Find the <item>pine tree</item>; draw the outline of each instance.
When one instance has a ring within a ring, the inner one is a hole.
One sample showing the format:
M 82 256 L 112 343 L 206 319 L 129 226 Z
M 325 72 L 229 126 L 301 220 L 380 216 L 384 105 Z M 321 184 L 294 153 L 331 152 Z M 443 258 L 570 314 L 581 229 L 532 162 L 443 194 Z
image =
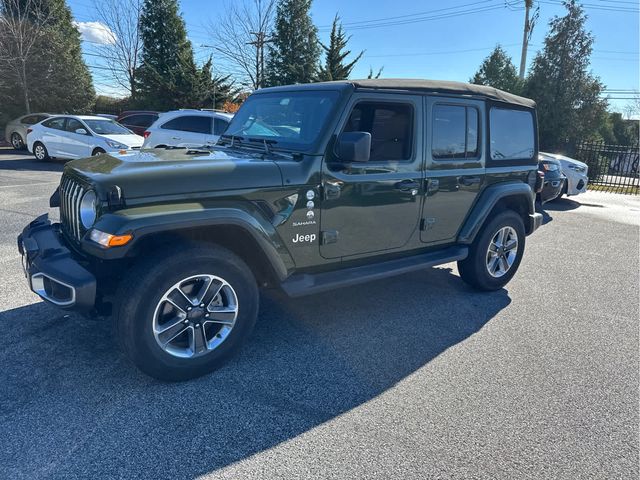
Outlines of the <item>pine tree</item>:
M 177 0 L 145 0 L 140 21 L 141 36 L 143 45 L 138 78 L 138 102 L 147 108 L 162 110 L 191 107 L 197 102 L 199 83 L 198 73 L 194 60 L 191 42 L 187 38 L 185 24 L 179 12 Z
M 325 52 L 325 63 L 320 68 L 318 76 L 321 81 L 342 80 L 349 78 L 351 72 L 357 62 L 363 56 L 364 51 L 360 52 L 355 59 L 348 63 L 344 63 L 345 59 L 351 54 L 351 50 L 346 50 L 347 44 L 351 37 L 347 37 L 342 28 L 342 24 L 338 22 L 340 17 L 336 14 L 333 21 L 329 46 L 319 43 Z
M 318 62 L 320 51 L 317 36 L 317 28 L 313 25 L 310 15 L 311 0 L 279 0 L 276 14 L 275 29 L 272 35 L 272 42 L 269 47 L 266 76 L 267 84 L 271 86 L 312 82 L 317 78 Z
M 208 108 L 222 109 L 225 103 L 234 102 L 238 94 L 238 90 L 231 79 L 231 75 L 219 76 L 214 76 L 212 72 L 213 68 L 212 58 L 210 57 L 203 65 L 199 71 L 198 87 L 198 91 L 195 108 Z M 214 104 L 214 97 L 215 99 L 215 107 Z
M 522 82 L 519 78 L 516 68 L 511 59 L 501 46 L 497 45 L 493 51 L 483 62 L 473 77 L 469 82 L 480 85 L 486 85 L 513 93 L 518 94 L 522 91 Z
M 549 150 L 591 138 L 595 135 L 606 116 L 607 101 L 601 98 L 603 84 L 588 71 L 593 41 L 593 36 L 585 30 L 586 17 L 582 8 L 575 0 L 565 1 L 567 13 L 564 17 L 554 17 L 550 23 L 550 30 L 544 42 L 544 49 L 535 57 L 525 90 L 525 95 L 535 100 L 537 104 L 539 131 L 541 148 Z

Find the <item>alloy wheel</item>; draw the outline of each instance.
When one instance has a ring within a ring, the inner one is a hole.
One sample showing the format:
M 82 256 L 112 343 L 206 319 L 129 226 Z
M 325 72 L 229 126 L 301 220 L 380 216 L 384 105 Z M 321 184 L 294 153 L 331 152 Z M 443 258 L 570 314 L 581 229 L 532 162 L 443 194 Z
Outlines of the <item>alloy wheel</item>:
M 487 251 L 486 260 L 486 267 L 490 275 L 495 278 L 501 277 L 508 272 L 517 258 L 518 242 L 518 236 L 514 228 L 506 226 L 499 229 L 492 238 Z
M 35 157 L 39 160 L 44 160 L 46 156 L 46 152 L 45 148 L 41 144 L 37 144 L 34 148 L 34 153 Z
M 11 143 L 14 149 L 19 150 L 23 148 L 23 143 L 22 139 L 18 133 L 13 133 L 11 136 Z
M 228 337 L 234 327 L 238 314 L 238 301 L 236 293 L 229 283 L 222 278 L 209 274 L 198 274 L 186 278 L 174 284 L 162 296 L 155 309 L 153 319 L 153 335 L 159 347 L 172 356 L 182 358 L 192 358 L 208 354 L 220 346 Z

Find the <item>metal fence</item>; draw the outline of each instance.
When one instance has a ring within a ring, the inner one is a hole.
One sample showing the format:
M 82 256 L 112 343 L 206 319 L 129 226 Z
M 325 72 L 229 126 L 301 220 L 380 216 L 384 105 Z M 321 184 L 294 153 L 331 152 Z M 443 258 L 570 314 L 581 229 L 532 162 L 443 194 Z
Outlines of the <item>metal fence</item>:
M 575 158 L 587 164 L 589 168 L 588 172 L 589 182 L 593 189 L 615 193 L 640 194 L 640 173 L 639 168 L 640 150 L 638 145 L 631 146 L 609 145 L 602 143 L 585 142 L 578 145 L 575 152 Z

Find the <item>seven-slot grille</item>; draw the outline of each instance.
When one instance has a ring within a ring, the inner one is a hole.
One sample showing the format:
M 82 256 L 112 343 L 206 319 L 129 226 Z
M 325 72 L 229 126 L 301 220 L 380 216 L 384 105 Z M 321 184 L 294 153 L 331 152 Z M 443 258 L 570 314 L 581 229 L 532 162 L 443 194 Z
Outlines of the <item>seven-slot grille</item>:
M 84 232 L 84 228 L 81 223 L 80 218 L 80 204 L 82 197 L 86 190 L 82 185 L 72 178 L 68 176 L 64 176 L 59 187 L 60 199 L 60 212 L 61 224 L 68 234 L 79 240 Z

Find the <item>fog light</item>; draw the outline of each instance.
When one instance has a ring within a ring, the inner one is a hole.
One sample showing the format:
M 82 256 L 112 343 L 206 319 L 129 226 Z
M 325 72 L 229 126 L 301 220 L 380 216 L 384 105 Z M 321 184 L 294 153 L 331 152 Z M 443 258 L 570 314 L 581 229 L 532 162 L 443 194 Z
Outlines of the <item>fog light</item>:
M 97 229 L 92 229 L 90 233 L 90 239 L 94 242 L 106 248 L 125 245 L 133 238 L 133 234 L 114 235 L 101 231 Z

